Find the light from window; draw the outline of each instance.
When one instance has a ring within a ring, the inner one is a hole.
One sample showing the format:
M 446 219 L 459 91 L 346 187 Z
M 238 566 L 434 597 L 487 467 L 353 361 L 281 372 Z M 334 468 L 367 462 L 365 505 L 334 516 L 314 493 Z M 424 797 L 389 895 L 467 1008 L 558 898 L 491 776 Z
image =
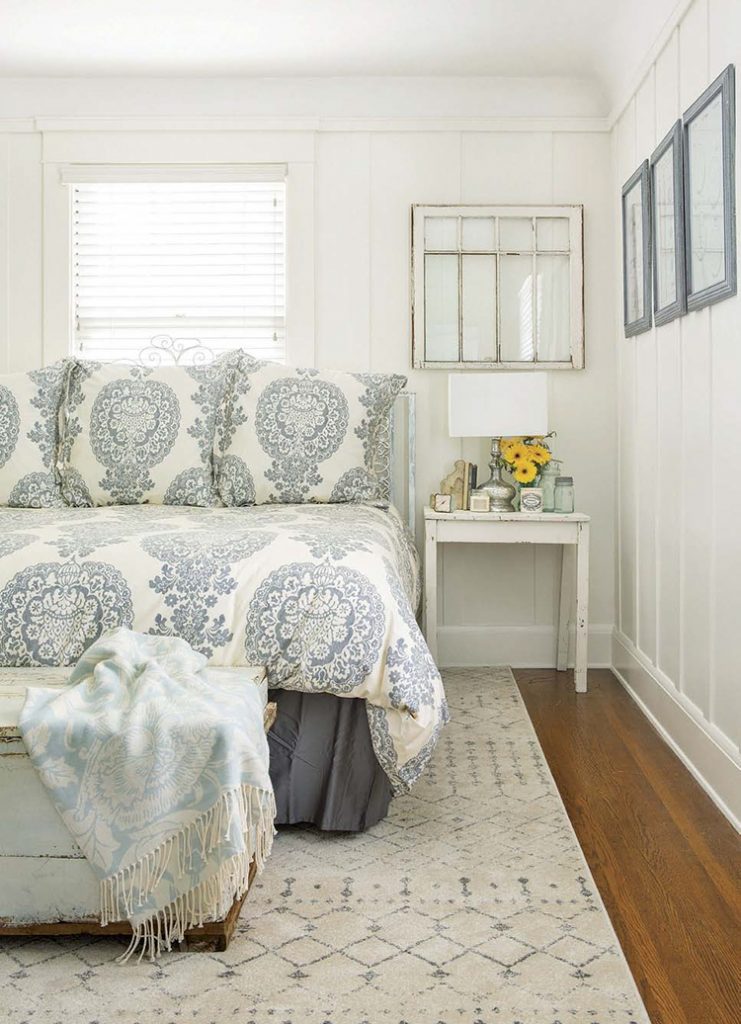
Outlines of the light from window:
M 72 187 L 73 351 L 88 359 L 134 361 L 155 338 L 167 335 L 179 343 L 204 345 L 217 355 L 239 347 L 261 358 L 282 361 L 285 357 L 285 189 L 284 181 L 140 182 L 73 183 Z

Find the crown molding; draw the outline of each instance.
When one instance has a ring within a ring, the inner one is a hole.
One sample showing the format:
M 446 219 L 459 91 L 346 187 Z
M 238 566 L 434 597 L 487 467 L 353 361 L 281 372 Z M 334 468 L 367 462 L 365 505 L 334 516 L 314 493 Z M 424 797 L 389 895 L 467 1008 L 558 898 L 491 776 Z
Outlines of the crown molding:
M 600 117 L 314 117 L 203 117 L 122 116 L 118 117 L 40 117 L 32 119 L 0 119 L 0 131 L 75 132 L 247 132 L 251 131 L 274 132 L 547 132 L 605 132 L 609 130 L 607 119 Z

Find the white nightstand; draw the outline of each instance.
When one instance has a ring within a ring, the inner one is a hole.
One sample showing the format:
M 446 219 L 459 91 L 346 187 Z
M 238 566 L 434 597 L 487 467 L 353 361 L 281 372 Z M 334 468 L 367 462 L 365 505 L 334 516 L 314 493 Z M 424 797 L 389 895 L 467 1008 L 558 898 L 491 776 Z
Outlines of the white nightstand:
M 576 692 L 587 692 L 587 662 L 590 516 L 579 513 L 564 514 L 556 513 L 476 513 L 465 511 L 440 514 L 425 506 L 425 623 L 427 643 L 433 655 L 437 660 L 437 567 L 438 545 L 445 543 L 555 544 L 561 546 L 561 576 L 556 663 L 559 671 L 567 668 L 569 625 L 569 579 L 564 567 L 564 547 L 574 545 L 576 550 L 576 641 L 574 677 Z

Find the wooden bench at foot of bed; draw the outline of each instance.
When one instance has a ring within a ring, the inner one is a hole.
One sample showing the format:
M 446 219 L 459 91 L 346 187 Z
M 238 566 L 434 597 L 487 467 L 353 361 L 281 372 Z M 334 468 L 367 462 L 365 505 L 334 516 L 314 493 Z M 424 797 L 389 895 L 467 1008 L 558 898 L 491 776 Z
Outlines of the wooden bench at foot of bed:
M 17 729 L 17 720 L 28 685 L 61 685 L 69 670 L 60 675 L 60 670 L 5 670 L 0 670 L 0 936 L 131 935 L 131 927 L 126 920 L 101 927 L 98 912 L 99 887 L 96 877 L 64 826 L 28 757 Z M 186 947 L 225 950 L 233 936 L 246 895 L 237 900 L 223 919 L 207 923 L 186 933 Z M 240 670 L 248 672 L 250 681 L 264 688 L 267 695 L 264 668 L 254 667 Z M 275 720 L 276 704 L 266 704 L 263 717 L 264 727 L 267 732 Z M 250 886 L 256 873 L 254 861 L 249 874 Z

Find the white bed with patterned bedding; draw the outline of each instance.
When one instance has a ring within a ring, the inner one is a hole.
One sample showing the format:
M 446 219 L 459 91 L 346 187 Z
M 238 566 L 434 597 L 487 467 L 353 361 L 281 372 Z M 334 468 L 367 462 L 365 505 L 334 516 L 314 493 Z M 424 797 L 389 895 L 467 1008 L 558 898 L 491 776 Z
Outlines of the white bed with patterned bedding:
M 0 509 L 0 666 L 13 667 L 71 665 L 105 629 L 124 624 L 144 633 L 181 636 L 219 666 L 265 664 L 271 686 L 366 699 L 371 738 L 379 762 L 397 793 L 406 791 L 425 768 L 448 715 L 440 676 L 414 618 L 420 594 L 418 555 L 395 507 L 384 504 L 280 505 L 222 508 L 135 505 L 100 508 Z

